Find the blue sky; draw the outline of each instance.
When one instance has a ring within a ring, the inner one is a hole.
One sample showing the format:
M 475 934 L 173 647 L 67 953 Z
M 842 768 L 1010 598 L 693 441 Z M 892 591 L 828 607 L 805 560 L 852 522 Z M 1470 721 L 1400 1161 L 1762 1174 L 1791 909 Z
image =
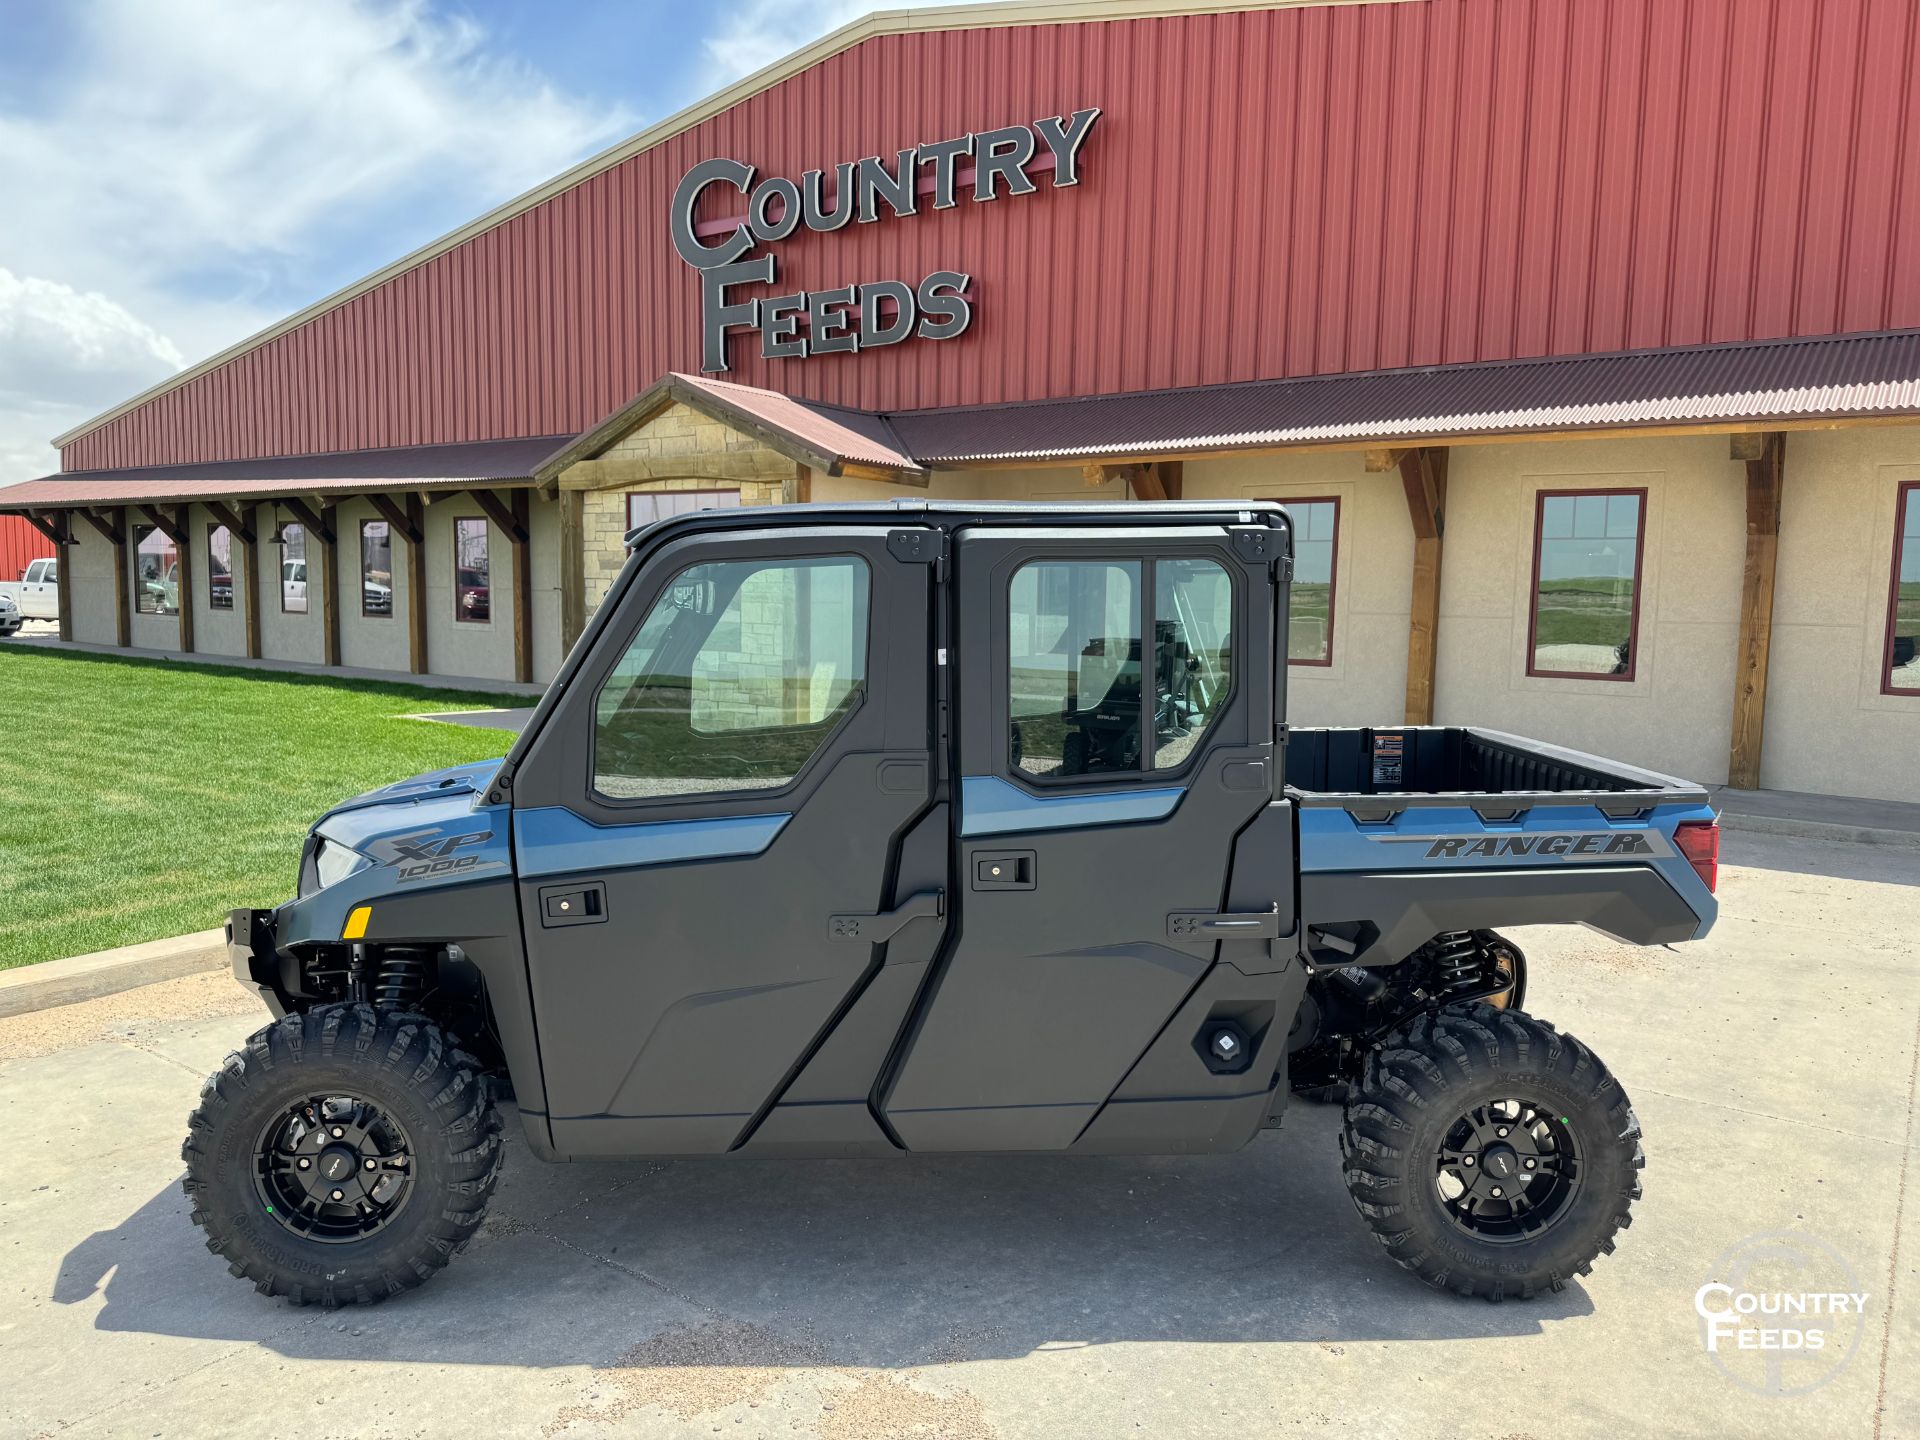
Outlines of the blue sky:
M 0 0 L 0 485 L 52 471 L 51 436 L 405 253 L 620 139 L 880 4 L 883 0 L 572 0 Z

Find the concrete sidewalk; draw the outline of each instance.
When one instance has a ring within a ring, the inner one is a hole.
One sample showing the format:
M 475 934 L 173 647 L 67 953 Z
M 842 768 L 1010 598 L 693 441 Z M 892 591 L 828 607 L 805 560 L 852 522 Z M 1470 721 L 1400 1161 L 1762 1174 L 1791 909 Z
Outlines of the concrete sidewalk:
M 1742 790 L 1723 786 L 1710 788 L 1712 803 L 1721 810 L 1723 828 L 1827 840 L 1920 848 L 1920 803 L 1768 790 Z
M 1574 928 L 1515 932 L 1531 958 L 1530 1008 L 1590 1042 L 1621 1077 L 1647 1133 L 1646 1195 L 1617 1251 L 1558 1297 L 1494 1306 L 1432 1294 L 1385 1261 L 1340 1187 L 1334 1110 L 1304 1104 L 1242 1154 L 1188 1158 L 920 1157 L 868 1162 L 716 1160 L 543 1166 L 512 1136 L 502 1188 L 476 1243 L 424 1289 L 372 1309 L 322 1313 L 263 1300 L 204 1251 L 179 1189 L 178 1142 L 203 1076 L 265 1016 L 225 975 L 202 975 L 0 1023 L 0 1117 L 14 1141 L 0 1170 L 2 1435 L 598 1435 L 1111 1440 L 1112 1436 L 1597 1436 L 1892 1437 L 1920 1433 L 1920 1200 L 1911 1194 L 1920 1002 L 1920 868 L 1896 850 L 1735 833 L 1727 838 L 1720 925 L 1700 944 L 1637 951 Z M 1764 1368 L 1705 1354 L 1693 1295 L 1743 1239 L 1781 1231 L 1830 1248 L 1870 1301 L 1826 1384 L 1805 1394 L 1767 1394 Z

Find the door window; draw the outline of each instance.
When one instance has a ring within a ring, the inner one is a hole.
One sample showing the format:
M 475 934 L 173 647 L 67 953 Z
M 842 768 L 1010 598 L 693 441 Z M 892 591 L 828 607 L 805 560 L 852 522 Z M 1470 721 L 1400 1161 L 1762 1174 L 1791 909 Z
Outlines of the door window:
M 1028 778 L 1046 780 L 1177 768 L 1189 758 L 1231 693 L 1232 582 L 1224 568 L 1212 560 L 1181 558 L 1155 561 L 1147 572 L 1139 560 L 1051 560 L 1028 563 L 1014 573 L 1009 588 L 1009 738 L 1011 767 Z M 1143 616 L 1151 605 L 1154 635 L 1143 667 Z M 1143 578 L 1151 582 L 1151 599 L 1143 593 Z
M 669 583 L 596 699 L 594 789 L 608 798 L 629 799 L 778 788 L 790 783 L 864 697 L 870 587 L 868 566 L 855 556 L 812 560 L 755 560 L 701 564 L 683 571 Z

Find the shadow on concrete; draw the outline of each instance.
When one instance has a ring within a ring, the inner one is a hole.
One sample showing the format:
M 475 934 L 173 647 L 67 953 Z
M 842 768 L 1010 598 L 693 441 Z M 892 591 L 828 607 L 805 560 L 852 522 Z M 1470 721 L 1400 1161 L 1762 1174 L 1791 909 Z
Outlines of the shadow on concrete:
M 1920 848 L 1902 845 L 1874 844 L 1722 829 L 1721 865 L 1817 876 L 1831 879 L 1920 887 Z
M 368 1309 L 324 1313 L 262 1298 L 204 1250 L 176 1185 L 154 1196 L 115 1228 L 94 1233 L 65 1256 L 52 1289 L 56 1303 L 79 1304 L 105 1288 L 98 1329 L 258 1343 L 289 1357 L 538 1366 L 608 1362 L 664 1329 L 743 1325 L 772 1341 L 751 1363 L 895 1368 L 1130 1341 L 1321 1343 L 1524 1336 L 1593 1308 L 1578 1282 L 1561 1294 L 1498 1306 L 1433 1293 L 1388 1261 L 1352 1208 L 1338 1180 L 1336 1111 L 1299 1105 L 1282 1134 L 1269 1134 L 1238 1155 L 1170 1158 L 971 1156 L 862 1161 L 687 1160 L 659 1164 L 542 1166 L 516 1140 L 486 1227 L 470 1249 L 423 1289 Z

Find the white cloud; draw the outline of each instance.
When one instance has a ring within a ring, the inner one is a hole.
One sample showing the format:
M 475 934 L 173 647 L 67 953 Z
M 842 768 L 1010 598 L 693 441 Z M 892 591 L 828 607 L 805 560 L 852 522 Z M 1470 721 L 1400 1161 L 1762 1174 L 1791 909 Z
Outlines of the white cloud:
M 819 0 L 749 0 L 732 8 L 718 28 L 703 41 L 704 65 L 704 91 L 717 90 L 751 74 L 853 20 L 879 9 L 912 9 L 930 0 Z
M 50 403 L 109 404 L 124 390 L 146 386 L 185 366 L 185 358 L 172 342 L 107 296 L 35 277 L 19 277 L 0 266 L 0 397 L 12 393 Z
M 533 68 L 489 52 L 484 32 L 469 21 L 438 16 L 421 0 L 168 0 L 105 0 L 73 16 L 77 42 L 37 90 L 41 108 L 26 113 L 0 99 L 0 262 L 11 290 L 0 290 L 0 393 L 0 441 L 0 483 L 21 477 L 17 437 L 83 397 L 87 414 L 122 399 L 186 359 L 197 360 L 549 176 L 634 128 L 631 114 L 564 96 Z M 36 356 L 54 363 L 35 381 Z

